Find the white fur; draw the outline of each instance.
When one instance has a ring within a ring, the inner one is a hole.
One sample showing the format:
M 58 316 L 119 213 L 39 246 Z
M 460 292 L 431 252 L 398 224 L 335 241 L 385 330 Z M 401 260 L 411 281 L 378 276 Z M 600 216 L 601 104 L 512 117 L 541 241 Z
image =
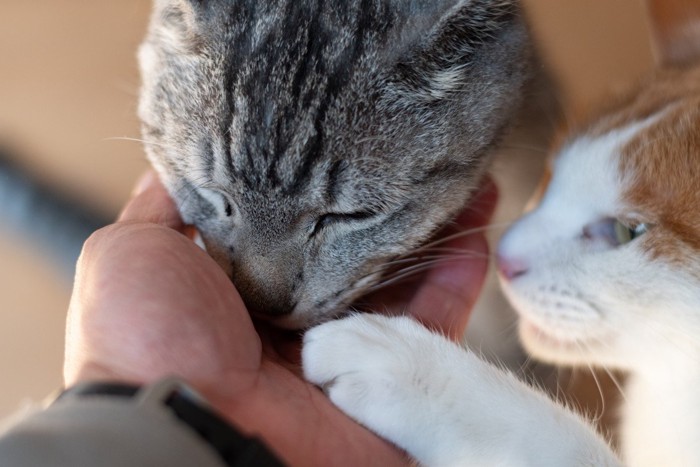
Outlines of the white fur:
M 562 151 L 555 167 L 552 182 L 539 207 L 515 224 L 499 245 L 499 256 L 517 259 L 528 268 L 527 273 L 512 280 L 502 279 L 504 290 L 520 315 L 520 336 L 527 350 L 540 359 L 558 364 L 571 365 L 605 366 L 630 371 L 630 381 L 624 390 L 621 430 L 623 457 L 631 466 L 700 465 L 700 414 L 696 389 L 700 379 L 700 348 L 697 337 L 700 333 L 700 321 L 696 306 L 700 301 L 700 284 L 691 269 L 650 257 L 646 250 L 643 238 L 615 248 L 597 243 L 581 235 L 585 226 L 601 219 L 636 216 L 635 207 L 622 203 L 622 192 L 635 178 L 618 172 L 618 149 L 634 134 L 660 118 L 656 116 L 594 140 L 579 139 Z
M 605 311 L 621 301 L 627 302 L 640 295 L 656 301 L 655 292 L 645 286 L 655 280 L 658 273 L 655 267 L 650 271 L 644 270 L 642 254 L 634 248 L 613 249 L 606 244 L 583 238 L 584 227 L 606 218 L 617 218 L 628 211 L 620 201 L 621 180 L 616 163 L 618 150 L 638 131 L 646 126 L 646 121 L 595 139 L 586 137 L 576 140 L 564 149 L 557 160 L 550 185 L 539 206 L 521 219 L 504 235 L 498 249 L 498 256 L 517 259 L 527 265 L 528 273 L 516 280 L 503 282 L 504 291 L 519 313 L 521 337 L 528 349 L 540 358 L 556 363 L 586 363 L 590 360 L 589 352 L 601 345 L 608 349 L 621 338 L 618 329 L 639 324 L 622 322 Z M 605 352 L 604 364 L 626 367 L 626 362 L 619 360 L 619 351 Z M 549 348 L 551 344 L 559 344 L 556 352 L 539 352 L 540 347 Z M 541 339 L 544 329 L 549 340 Z
M 430 84 L 426 89 L 417 92 L 414 98 L 430 102 L 442 100 L 447 97 L 450 93 L 458 91 L 463 84 L 464 80 L 464 71 L 465 67 L 462 65 L 457 65 L 450 68 L 437 70 L 425 77 Z
M 617 159 L 620 148 L 636 134 L 657 120 L 657 116 L 596 138 L 582 137 L 566 147 L 557 161 L 551 185 L 540 206 L 514 225 L 499 246 L 499 256 L 517 259 L 528 267 L 526 273 L 502 284 L 521 316 L 520 335 L 527 349 L 537 357 L 558 364 L 608 366 L 632 371 L 626 391 L 622 437 L 625 460 L 635 466 L 700 465 L 700 421 L 696 388 L 700 382 L 700 350 L 695 337 L 700 334 L 700 323 L 695 309 L 700 301 L 700 286 L 696 275 L 647 255 L 641 239 L 617 247 L 582 234 L 585 227 L 602 219 L 637 215 L 621 201 L 623 188 L 631 179 L 619 173 Z M 407 318 L 358 315 L 316 327 L 306 334 L 303 357 L 306 378 L 324 388 L 333 402 L 359 422 L 403 448 L 424 465 L 535 465 L 539 466 L 614 465 L 618 462 L 610 447 L 580 417 L 502 371 Z
M 510 374 L 490 365 L 453 343 L 406 317 L 388 317 L 363 314 L 321 325 L 306 333 L 303 352 L 304 370 L 308 380 L 324 388 L 333 402 L 357 421 L 406 450 L 422 464 L 433 466 L 486 465 L 533 466 L 618 465 L 617 460 L 605 443 L 588 424 L 575 415 L 519 381 Z

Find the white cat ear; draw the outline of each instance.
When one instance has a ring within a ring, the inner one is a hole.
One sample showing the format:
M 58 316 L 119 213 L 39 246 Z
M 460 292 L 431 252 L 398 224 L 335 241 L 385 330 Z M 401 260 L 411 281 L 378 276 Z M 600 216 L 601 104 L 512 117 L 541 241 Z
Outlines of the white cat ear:
M 686 65 L 700 62 L 700 0 L 647 0 L 649 23 L 655 50 L 656 59 L 659 64 L 666 65 Z

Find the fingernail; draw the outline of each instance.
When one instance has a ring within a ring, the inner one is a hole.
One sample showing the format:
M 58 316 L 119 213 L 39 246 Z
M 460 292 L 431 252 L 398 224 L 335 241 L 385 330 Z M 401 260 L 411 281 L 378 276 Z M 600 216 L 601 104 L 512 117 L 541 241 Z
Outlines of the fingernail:
M 153 170 L 149 170 L 140 177 L 132 191 L 131 196 L 132 198 L 137 196 L 145 191 L 152 186 L 155 181 L 157 180 L 157 176 Z

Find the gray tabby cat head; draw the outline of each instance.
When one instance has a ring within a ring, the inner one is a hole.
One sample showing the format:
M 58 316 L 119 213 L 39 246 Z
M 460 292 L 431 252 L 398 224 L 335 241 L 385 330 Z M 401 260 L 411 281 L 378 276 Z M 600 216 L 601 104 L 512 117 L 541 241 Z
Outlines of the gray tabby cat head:
M 487 153 L 514 113 L 528 69 L 529 56 L 526 33 L 513 0 L 228 0 L 156 0 L 149 34 L 140 51 L 143 81 L 140 111 L 148 154 L 178 204 L 185 221 L 197 225 L 211 254 L 232 278 L 248 307 L 284 326 L 301 327 L 338 312 L 379 279 L 383 263 L 420 245 L 464 205 L 484 170 Z

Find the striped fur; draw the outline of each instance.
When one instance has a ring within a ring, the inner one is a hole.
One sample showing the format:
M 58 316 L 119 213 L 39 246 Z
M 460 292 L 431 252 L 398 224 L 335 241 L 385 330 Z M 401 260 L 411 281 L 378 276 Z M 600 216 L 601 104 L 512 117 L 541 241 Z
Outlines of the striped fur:
M 529 44 L 514 0 L 367 0 L 333 1 L 312 0 L 224 1 L 157 0 L 149 33 L 140 51 L 143 80 L 140 109 L 147 151 L 187 220 L 198 227 L 211 254 L 231 276 L 251 311 L 276 318 L 279 325 L 299 328 L 341 311 L 381 275 L 385 262 L 416 247 L 463 206 L 483 173 L 489 151 L 514 115 L 529 68 Z
M 504 290 L 519 314 L 519 338 L 531 355 L 554 364 L 621 369 L 629 373 L 624 389 L 620 437 L 625 466 L 700 466 L 700 399 L 697 388 L 700 383 L 700 158 L 700 52 L 694 58 L 694 68 L 689 62 L 690 52 L 700 50 L 700 0 L 649 0 L 653 10 L 681 20 L 680 32 L 667 25 L 655 28 L 661 38 L 669 38 L 659 49 L 669 54 L 660 61 L 665 64 L 630 94 L 616 101 L 570 132 L 558 146 L 551 173 L 545 174 L 546 189 L 538 205 L 513 225 L 498 247 L 498 266 Z M 488 365 L 410 319 L 364 314 L 320 325 L 306 334 L 303 356 L 305 377 L 320 386 L 344 412 L 401 447 L 424 465 L 448 466 L 463 465 L 600 466 L 620 464 L 612 448 L 585 420 L 497 368 Z M 691 37 L 695 44 L 676 42 Z

